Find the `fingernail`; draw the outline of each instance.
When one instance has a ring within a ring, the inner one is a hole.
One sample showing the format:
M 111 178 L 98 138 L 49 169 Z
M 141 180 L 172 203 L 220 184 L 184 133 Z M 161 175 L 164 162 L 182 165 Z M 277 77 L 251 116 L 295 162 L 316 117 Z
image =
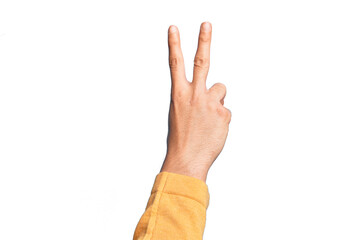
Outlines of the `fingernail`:
M 205 32 L 210 32 L 211 30 L 211 24 L 208 22 L 204 22 L 202 25 L 202 30 Z
M 169 32 L 172 33 L 176 32 L 177 31 L 177 27 L 173 25 L 171 25 L 169 29 Z

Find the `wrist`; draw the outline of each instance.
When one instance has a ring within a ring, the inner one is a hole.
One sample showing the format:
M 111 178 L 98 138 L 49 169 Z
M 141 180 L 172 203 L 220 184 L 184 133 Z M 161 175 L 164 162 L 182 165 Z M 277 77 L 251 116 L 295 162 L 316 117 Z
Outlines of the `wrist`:
M 180 174 L 196 178 L 206 182 L 207 175 L 208 173 L 208 169 L 203 167 L 198 166 L 194 166 L 191 164 L 185 164 L 181 162 L 168 159 L 165 159 L 165 160 L 161 169 L 160 172 L 168 172 Z

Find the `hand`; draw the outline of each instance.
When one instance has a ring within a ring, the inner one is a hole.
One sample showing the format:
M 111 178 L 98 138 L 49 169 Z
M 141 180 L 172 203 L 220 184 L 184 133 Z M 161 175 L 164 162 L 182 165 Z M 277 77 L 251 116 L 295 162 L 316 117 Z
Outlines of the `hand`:
M 226 140 L 231 116 L 230 110 L 223 106 L 226 93 L 226 86 L 218 82 L 209 89 L 206 88 L 206 80 L 209 68 L 210 58 L 210 48 L 212 28 L 211 23 L 205 22 L 201 24 L 198 42 L 198 47 L 194 61 L 193 78 L 192 83 L 187 80 L 185 74 L 184 62 L 180 42 L 180 37 L 179 32 L 176 26 L 170 26 L 168 33 L 169 55 L 169 62 L 172 82 L 171 91 L 171 97 L 169 115 L 169 130 L 167 142 L 167 153 L 161 171 L 177 173 L 194 177 L 206 181 L 207 174 L 209 169 L 222 150 Z

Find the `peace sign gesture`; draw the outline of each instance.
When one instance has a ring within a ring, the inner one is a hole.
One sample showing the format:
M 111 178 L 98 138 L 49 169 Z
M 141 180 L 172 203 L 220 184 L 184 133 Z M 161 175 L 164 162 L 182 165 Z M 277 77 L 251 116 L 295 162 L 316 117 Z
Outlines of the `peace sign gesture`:
M 168 32 L 169 58 L 169 63 L 172 83 L 171 90 L 171 98 L 169 114 L 169 120 L 168 147 L 166 157 L 163 165 L 161 171 L 173 172 L 198 178 L 205 181 L 209 169 L 222 150 L 226 139 L 231 118 L 231 114 L 230 110 L 223 106 L 226 93 L 226 88 L 224 84 L 218 83 L 214 84 L 210 89 L 206 89 L 206 81 L 210 64 L 210 50 L 212 27 L 208 21 L 201 24 L 198 42 L 198 46 L 194 61 L 193 78 L 192 83 L 188 81 L 185 75 L 185 69 L 180 40 L 180 33 L 176 26 L 170 26 Z

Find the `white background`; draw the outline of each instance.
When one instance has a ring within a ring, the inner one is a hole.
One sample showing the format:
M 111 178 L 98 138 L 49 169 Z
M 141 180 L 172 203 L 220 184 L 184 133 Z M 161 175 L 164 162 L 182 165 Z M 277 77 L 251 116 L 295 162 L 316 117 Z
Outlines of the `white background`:
M 211 64 L 207 87 L 222 81 L 228 88 L 225 104 L 232 112 L 229 135 L 223 150 L 210 171 L 208 178 L 210 197 L 204 239 L 348 239 L 360 239 L 360 13 L 359 1 L 304 0 L 300 1 L 105 1 L 2 1 L 0 5 L 0 239 L 131 239 L 137 223 L 145 208 L 155 176 L 159 171 L 166 152 L 167 121 L 170 93 L 170 77 L 168 66 L 167 29 L 172 23 L 180 29 L 188 80 L 192 80 L 192 66 L 201 22 L 210 21 L 213 26 Z

